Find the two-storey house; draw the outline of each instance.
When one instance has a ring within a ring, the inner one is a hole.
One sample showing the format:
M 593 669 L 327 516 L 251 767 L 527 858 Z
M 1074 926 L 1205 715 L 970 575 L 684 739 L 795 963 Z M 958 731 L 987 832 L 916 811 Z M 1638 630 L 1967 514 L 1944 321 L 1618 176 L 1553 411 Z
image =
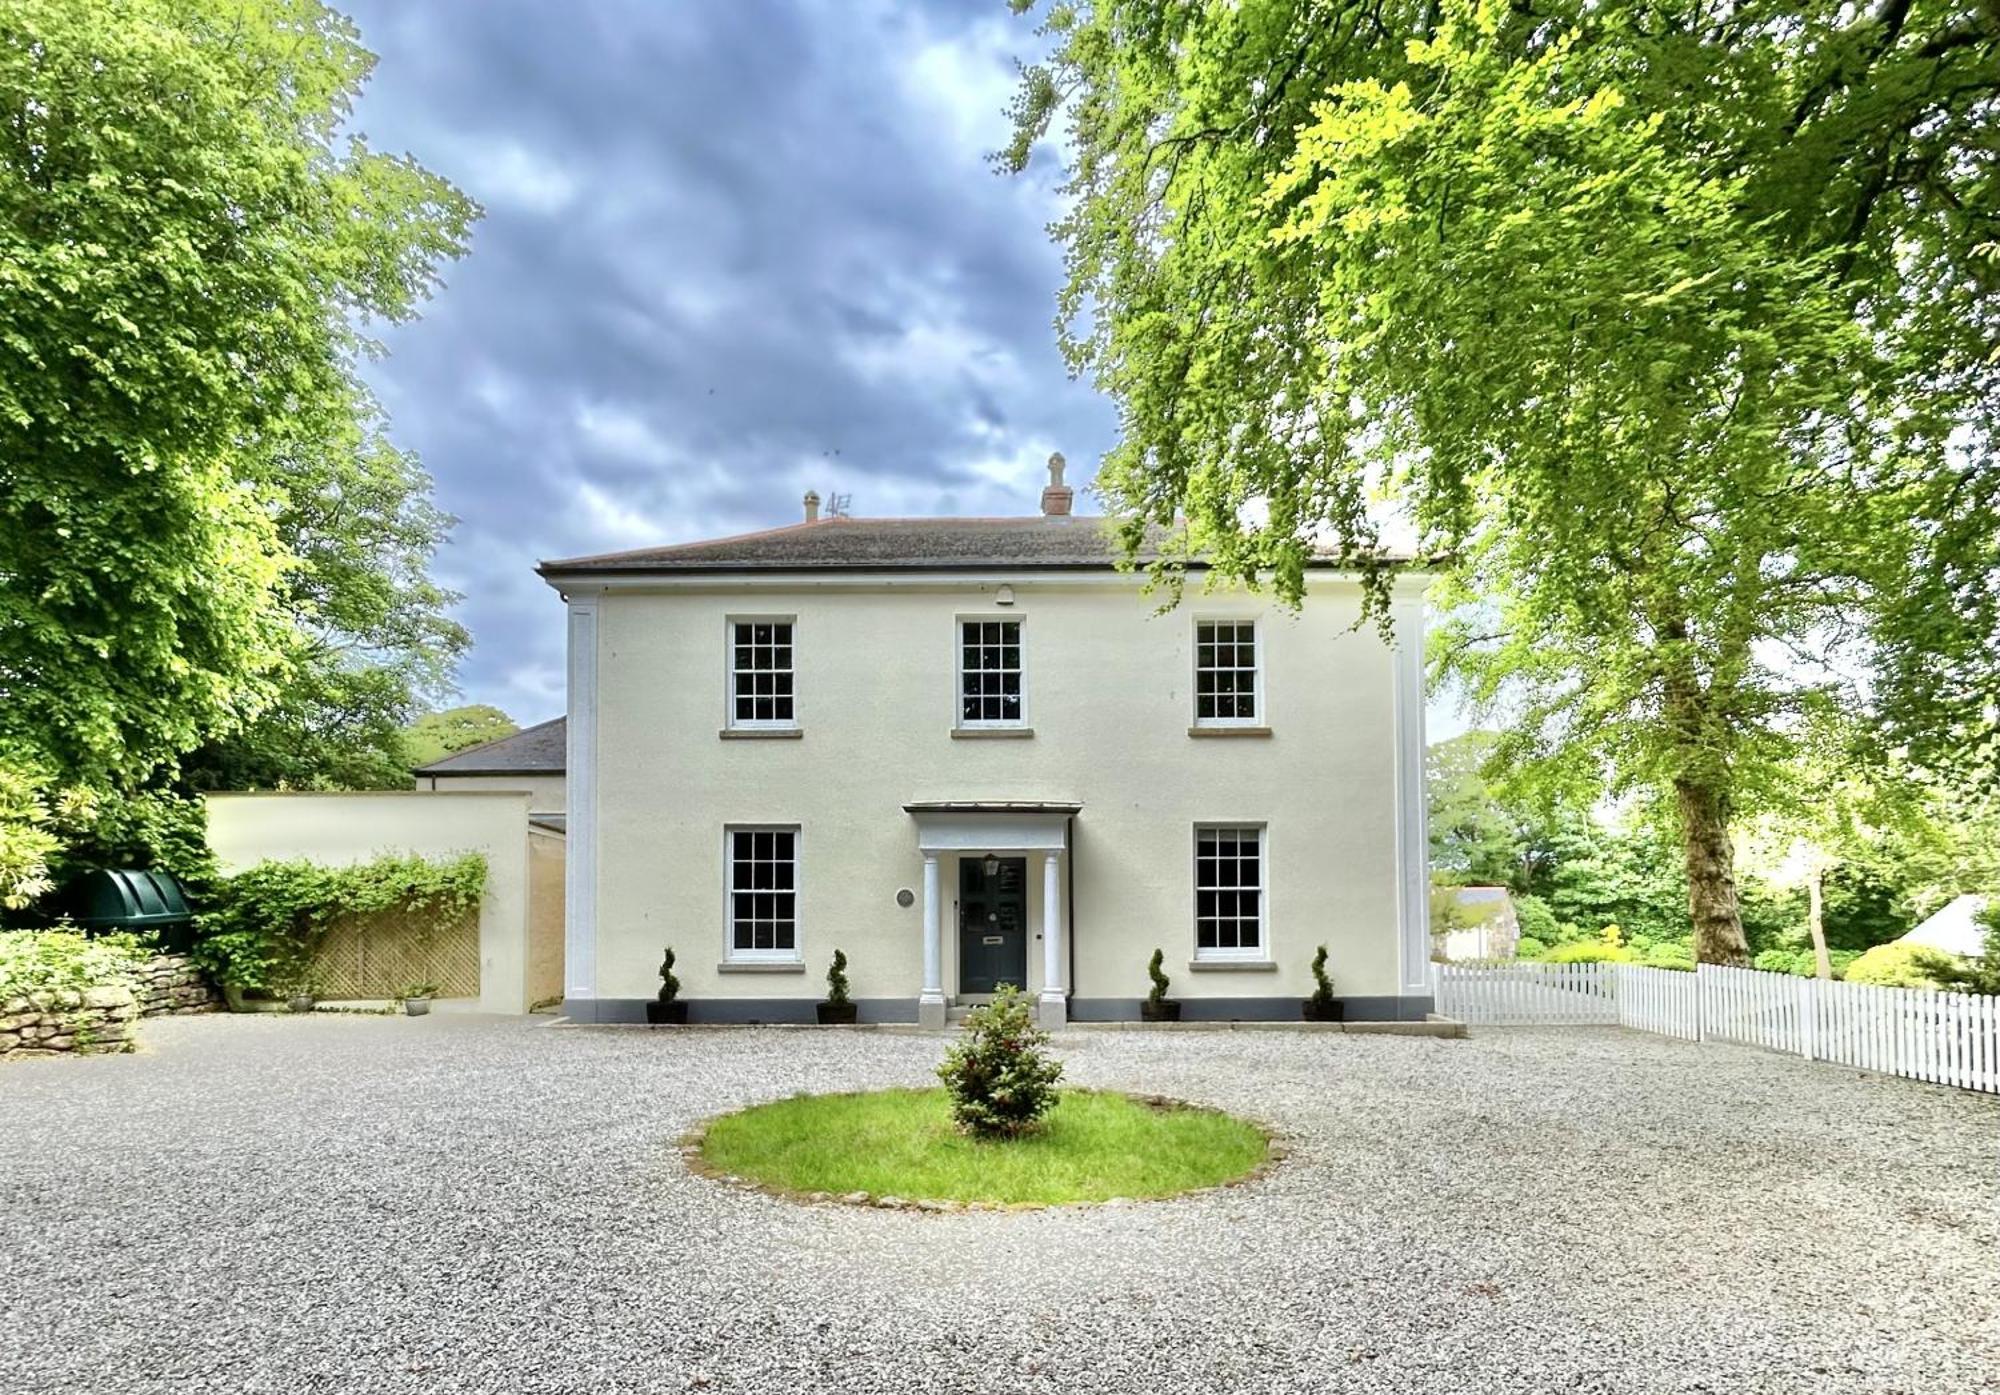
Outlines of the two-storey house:
M 1330 564 L 1314 567 L 1298 610 L 1242 589 L 1201 590 L 1196 572 L 1181 606 L 1164 612 L 1139 575 L 1117 569 L 1118 545 L 1103 520 L 1072 515 L 1057 456 L 1040 514 L 1017 518 L 821 518 L 810 494 L 802 524 L 716 540 L 545 563 L 539 570 L 569 606 L 567 1014 L 583 1021 L 640 1020 L 665 946 L 673 946 L 692 1021 L 810 1021 L 834 949 L 844 950 L 863 1020 L 944 1023 L 949 1010 L 1012 982 L 1036 995 L 1043 1021 L 1135 1019 L 1158 947 L 1186 1019 L 1297 1019 L 1320 944 L 1350 1019 L 1419 1018 L 1430 1009 L 1423 792 L 1422 574 L 1397 577 L 1393 645 L 1358 620 L 1359 587 Z

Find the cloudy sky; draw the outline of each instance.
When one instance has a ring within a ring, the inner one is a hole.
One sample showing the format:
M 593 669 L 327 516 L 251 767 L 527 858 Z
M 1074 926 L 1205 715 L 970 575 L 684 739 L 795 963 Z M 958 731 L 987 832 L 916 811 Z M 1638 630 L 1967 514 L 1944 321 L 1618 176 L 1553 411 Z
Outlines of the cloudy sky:
M 1049 327 L 1062 266 L 1044 228 L 1057 209 L 1052 161 L 1017 179 L 993 173 L 984 157 L 1005 141 L 1015 59 L 1035 52 L 1033 29 L 998 0 L 484 0 L 349 0 L 348 8 L 380 62 L 353 124 L 378 149 L 412 154 L 485 205 L 472 248 L 421 322 L 389 334 L 390 358 L 369 370 L 401 444 L 418 451 L 436 478 L 439 503 L 462 520 L 436 570 L 458 591 L 476 644 L 461 674 L 466 700 L 497 703 L 523 723 L 561 712 L 561 603 L 531 572 L 537 560 L 790 523 L 807 488 L 851 494 L 857 514 L 1029 512 L 1049 453 L 1063 450 L 1080 484 L 1115 433 L 1110 404 L 1066 375 Z

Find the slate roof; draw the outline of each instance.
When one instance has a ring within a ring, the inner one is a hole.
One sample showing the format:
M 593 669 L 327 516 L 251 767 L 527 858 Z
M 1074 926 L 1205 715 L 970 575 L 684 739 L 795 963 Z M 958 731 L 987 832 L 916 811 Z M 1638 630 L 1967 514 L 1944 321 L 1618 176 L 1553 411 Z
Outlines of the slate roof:
M 544 577 L 616 573 L 653 574 L 904 568 L 931 570 L 1112 570 L 1120 555 L 1119 542 L 1108 520 L 1100 517 L 1031 515 L 1016 517 L 863 518 L 837 516 L 718 539 L 543 562 L 537 569 Z M 1161 532 L 1154 530 L 1153 545 L 1140 550 L 1139 561 L 1153 559 Z M 1336 565 L 1330 555 L 1315 565 Z
M 566 767 L 566 717 L 558 717 L 495 740 L 455 752 L 414 771 L 418 775 L 537 774 L 564 774 Z

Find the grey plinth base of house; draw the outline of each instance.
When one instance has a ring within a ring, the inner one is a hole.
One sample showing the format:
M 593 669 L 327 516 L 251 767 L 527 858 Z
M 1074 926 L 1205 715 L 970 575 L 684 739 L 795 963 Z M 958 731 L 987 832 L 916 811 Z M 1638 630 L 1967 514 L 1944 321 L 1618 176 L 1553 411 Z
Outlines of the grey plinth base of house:
M 1122 1021 L 1070 1022 L 1067 1033 L 1182 1033 L 1209 1034 L 1230 1033 L 1368 1035 L 1462 1039 L 1470 1035 L 1464 1022 L 1435 1017 L 1425 1021 L 1353 1021 L 1331 1022 L 1307 1021 L 1209 1020 L 1168 1022 Z M 880 1031 L 915 1030 L 884 1027 L 869 1029 Z
M 815 1024 L 817 1000 L 805 998 L 687 998 L 690 1025 Z M 1181 999 L 1183 1022 L 1300 1022 L 1300 999 L 1295 997 Z M 1037 1019 L 1043 1027 L 1060 1027 L 1071 1023 L 1138 1022 L 1141 998 L 1069 998 L 1053 995 L 1037 999 Z M 858 1021 L 864 1024 L 911 1024 L 942 1031 L 947 1025 L 947 1005 L 941 997 L 929 1002 L 918 999 L 856 999 Z M 1347 1022 L 1423 1022 L 1435 1011 L 1431 997 L 1355 996 L 1342 998 Z M 644 1023 L 647 999 L 571 999 L 564 1003 L 561 1014 L 571 1023 Z
M 1182 1022 L 1225 1022 L 1232 1021 L 1273 1022 L 1301 1020 L 1301 998 L 1294 997 L 1180 998 Z M 1434 1010 L 1434 1000 L 1427 996 L 1349 996 L 1340 998 L 1346 1021 L 1423 1022 Z M 1141 998 L 1077 998 L 1069 1000 L 1069 1019 L 1079 1023 L 1139 1021 Z
M 686 998 L 689 1025 L 816 1024 L 817 1000 L 801 998 Z M 646 999 L 565 1000 L 561 1014 L 572 1023 L 606 1024 L 645 1023 Z M 911 1024 L 919 1019 L 915 999 L 856 999 L 858 1021 L 865 1024 Z

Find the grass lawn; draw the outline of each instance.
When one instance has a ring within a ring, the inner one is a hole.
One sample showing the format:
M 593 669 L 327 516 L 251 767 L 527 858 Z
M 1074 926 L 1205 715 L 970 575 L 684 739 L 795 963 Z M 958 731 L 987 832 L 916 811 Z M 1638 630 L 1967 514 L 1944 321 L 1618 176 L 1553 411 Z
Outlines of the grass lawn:
M 1230 1181 L 1254 1169 L 1267 1157 L 1268 1141 L 1261 1129 L 1225 1114 L 1192 1108 L 1158 1107 L 1115 1093 L 1066 1089 L 1039 1131 L 1014 1141 L 976 1141 L 954 1128 L 942 1089 L 795 1097 L 720 1117 L 708 1126 L 701 1153 L 709 1167 L 781 1189 L 965 1202 L 1052 1203 L 1159 1197 Z

